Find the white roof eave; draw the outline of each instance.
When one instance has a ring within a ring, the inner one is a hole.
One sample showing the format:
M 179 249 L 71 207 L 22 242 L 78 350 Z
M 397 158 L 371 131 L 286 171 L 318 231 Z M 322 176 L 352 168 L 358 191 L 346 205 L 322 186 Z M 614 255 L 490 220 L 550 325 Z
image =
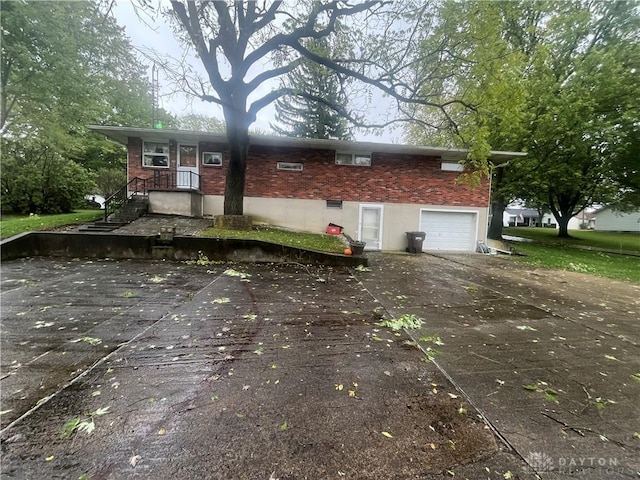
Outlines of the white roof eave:
M 374 153 L 397 153 L 413 155 L 434 156 L 444 160 L 459 161 L 466 158 L 468 150 L 464 149 L 370 142 L 358 142 L 329 139 L 321 139 L 286 137 L 262 135 L 250 135 L 251 144 L 259 146 L 320 149 L 351 152 Z M 180 143 L 208 141 L 212 143 L 227 143 L 226 135 L 217 133 L 181 130 L 89 125 L 89 129 L 105 136 L 122 144 L 127 145 L 129 137 L 138 137 L 147 140 L 174 140 Z M 526 152 L 491 151 L 490 158 L 496 163 L 501 163 L 519 157 L 526 156 Z

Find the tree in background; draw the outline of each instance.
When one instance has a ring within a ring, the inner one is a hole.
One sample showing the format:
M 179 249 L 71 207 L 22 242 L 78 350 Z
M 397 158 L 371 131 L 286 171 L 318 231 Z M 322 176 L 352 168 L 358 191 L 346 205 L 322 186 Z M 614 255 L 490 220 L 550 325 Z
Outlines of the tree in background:
M 85 125 L 95 123 L 142 126 L 150 125 L 152 104 L 149 84 L 145 79 L 145 70 L 135 57 L 130 43 L 112 17 L 96 2 L 33 2 L 0 2 L 3 33 L 0 66 L 0 132 L 2 136 L 2 157 L 3 185 L 18 185 L 17 179 L 9 177 L 19 174 L 14 167 L 24 164 L 38 170 L 45 158 L 49 165 L 68 160 L 93 171 L 104 168 L 125 172 L 126 154 L 124 149 L 89 132 Z M 58 182 L 58 191 L 67 191 L 70 184 L 85 190 L 78 193 L 80 199 L 96 187 L 89 182 L 77 182 L 68 175 L 42 176 L 34 170 L 32 179 L 47 178 L 48 187 L 38 187 L 42 191 L 50 187 L 52 182 Z M 61 209 L 66 211 L 76 206 L 61 200 L 62 204 L 46 206 L 39 202 L 25 202 L 40 211 Z M 84 178 L 81 172 L 70 166 L 66 173 L 73 172 Z M 26 197 L 37 198 L 43 196 L 33 192 Z M 46 200 L 51 203 L 58 197 L 48 195 Z M 34 182 L 21 182 L 24 188 Z M 170 123 L 171 118 L 163 118 L 163 123 Z M 3 200 L 3 206 L 11 204 Z
M 506 150 L 526 150 L 529 156 L 495 170 L 492 195 L 493 219 L 489 234 L 490 238 L 500 238 L 502 226 L 502 213 L 509 200 L 517 198 L 553 213 L 560 228 L 559 235 L 566 237 L 569 218 L 592 203 L 630 202 L 637 191 L 637 161 L 632 145 L 637 144 L 640 100 L 640 84 L 632 79 L 640 66 L 638 38 L 638 5 L 630 2 L 466 2 L 462 4 L 445 1 L 442 10 L 440 39 L 447 47 L 443 61 L 441 94 L 446 98 L 459 95 L 476 108 L 455 112 L 455 131 L 460 145 L 471 147 L 470 163 L 474 163 L 474 153 L 492 148 Z M 415 140 L 430 140 L 429 132 L 416 132 L 414 127 L 409 136 Z
M 193 131 L 197 131 L 221 133 L 225 132 L 225 123 L 217 118 L 201 114 L 191 113 L 182 116 L 178 116 L 176 121 L 178 128 Z
M 106 199 L 120 190 L 123 186 L 127 184 L 127 173 L 125 169 L 117 168 L 99 168 L 95 173 L 95 183 L 98 193 Z
M 85 195 L 91 192 L 95 185 L 93 174 L 79 164 L 62 156 L 58 152 L 36 141 L 5 142 L 3 146 L 2 173 L 0 184 L 2 191 L 2 208 L 19 214 L 38 213 L 56 214 L 69 212 L 83 204 Z
M 281 87 L 295 92 L 308 93 L 315 97 L 320 97 L 326 100 L 326 104 L 303 96 L 298 96 L 294 93 L 288 96 L 279 98 L 275 103 L 276 113 L 276 120 L 280 125 L 272 123 L 271 127 L 277 134 L 293 137 L 351 140 L 352 136 L 346 119 L 327 104 L 336 105 L 346 109 L 347 105 L 347 97 L 343 86 L 336 72 L 322 65 L 303 59 L 299 67 L 288 74 L 281 82 Z M 309 41 L 306 48 L 323 57 L 332 57 L 331 50 L 326 39 Z

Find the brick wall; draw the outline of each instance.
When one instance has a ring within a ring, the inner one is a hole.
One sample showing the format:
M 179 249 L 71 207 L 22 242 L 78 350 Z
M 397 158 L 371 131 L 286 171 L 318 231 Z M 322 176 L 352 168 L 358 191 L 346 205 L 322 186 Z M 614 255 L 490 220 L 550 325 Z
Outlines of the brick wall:
M 262 147 L 257 146 L 250 149 L 244 195 L 254 197 L 315 199 L 379 203 L 407 203 L 437 205 L 486 207 L 489 199 L 489 183 L 485 180 L 480 188 L 473 189 L 465 185 L 456 184 L 457 173 L 441 171 L 439 158 L 410 155 L 373 153 L 371 167 L 335 164 L 335 151 L 328 150 Z M 199 147 L 200 157 L 202 151 L 223 153 L 223 167 L 199 165 L 202 178 L 202 189 L 206 195 L 223 195 L 226 171 L 229 160 L 228 150 L 222 145 L 201 143 Z M 129 177 L 151 178 L 155 170 L 167 170 L 141 167 L 142 143 L 140 139 L 129 139 Z M 277 170 L 277 162 L 303 163 L 303 171 Z M 172 142 L 170 150 L 170 170 L 176 170 L 176 144 Z

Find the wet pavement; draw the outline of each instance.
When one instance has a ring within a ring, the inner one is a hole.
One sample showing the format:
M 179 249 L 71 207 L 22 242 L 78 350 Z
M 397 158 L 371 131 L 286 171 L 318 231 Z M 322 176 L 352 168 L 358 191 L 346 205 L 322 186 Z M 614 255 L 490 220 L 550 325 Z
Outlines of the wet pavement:
M 213 479 L 436 478 L 535 478 L 534 470 L 544 478 L 636 478 L 640 445 L 637 400 L 640 389 L 639 286 L 575 274 L 532 270 L 499 258 L 479 255 L 423 256 L 373 254 L 370 272 L 285 265 L 188 265 L 184 263 L 29 259 L 2 263 L 1 410 L 2 478 L 209 478 Z M 377 325 L 378 320 L 413 312 L 425 320 L 422 329 L 399 333 Z
M 190 217 L 186 217 L 170 215 L 160 215 L 148 214 L 128 224 L 114 230 L 113 234 L 132 235 L 143 235 L 154 236 L 160 233 L 162 228 L 175 228 L 175 234 L 179 236 L 197 236 L 206 229 L 213 226 L 213 218 L 204 218 L 198 219 Z

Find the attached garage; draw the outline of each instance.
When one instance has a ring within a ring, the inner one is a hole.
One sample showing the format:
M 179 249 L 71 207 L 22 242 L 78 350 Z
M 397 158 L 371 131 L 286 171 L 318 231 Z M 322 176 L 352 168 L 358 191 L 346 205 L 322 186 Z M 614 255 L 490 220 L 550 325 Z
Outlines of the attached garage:
M 477 212 L 461 211 L 421 210 L 420 230 L 426 232 L 426 237 L 422 248 L 426 250 L 470 251 L 475 252 L 477 243 Z

